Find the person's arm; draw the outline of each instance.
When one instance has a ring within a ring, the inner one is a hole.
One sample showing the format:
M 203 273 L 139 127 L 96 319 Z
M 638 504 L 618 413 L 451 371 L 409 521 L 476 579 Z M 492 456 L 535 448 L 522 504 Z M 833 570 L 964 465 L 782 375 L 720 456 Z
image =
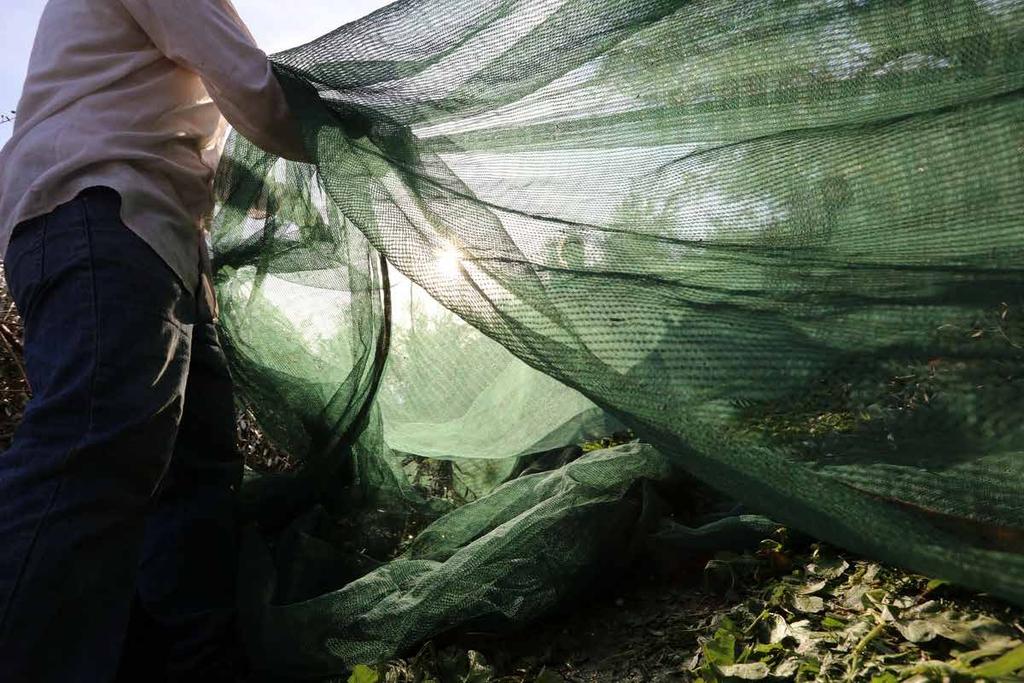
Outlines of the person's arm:
M 160 0 L 121 0 L 122 4 L 162 53 L 177 64 L 194 72 L 201 78 L 211 97 L 229 123 L 244 136 L 261 148 L 278 156 L 297 161 L 308 161 L 298 129 L 266 54 L 258 48 L 251 34 L 229 0 L 193 0 L 183 3 Z

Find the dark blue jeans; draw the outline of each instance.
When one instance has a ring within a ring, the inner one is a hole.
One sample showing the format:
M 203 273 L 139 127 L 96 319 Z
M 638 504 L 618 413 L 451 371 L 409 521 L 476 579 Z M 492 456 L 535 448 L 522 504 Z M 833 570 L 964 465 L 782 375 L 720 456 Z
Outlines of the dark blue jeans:
M 95 187 L 47 215 L 21 224 L 15 231 L 4 263 L 9 288 L 25 324 L 25 362 L 33 395 L 10 449 L 0 456 L 0 680 L 18 682 L 96 682 L 127 681 L 231 679 L 222 668 L 231 641 L 237 554 L 235 499 L 242 467 L 236 450 L 231 382 L 213 324 L 165 263 L 119 219 L 120 199 L 114 191 Z

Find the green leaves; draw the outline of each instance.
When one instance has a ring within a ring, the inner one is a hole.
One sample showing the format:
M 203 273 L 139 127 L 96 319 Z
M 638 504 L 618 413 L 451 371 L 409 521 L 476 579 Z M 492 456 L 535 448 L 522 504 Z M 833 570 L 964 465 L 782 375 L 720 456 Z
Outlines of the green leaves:
M 980 647 L 986 644 L 991 648 L 998 648 L 1004 650 L 1015 642 L 1003 624 L 994 618 L 983 616 L 970 616 L 954 609 L 944 609 L 937 601 L 930 601 L 900 612 L 896 607 L 886 607 L 883 611 L 883 616 L 892 622 L 894 626 L 907 641 L 913 643 L 923 643 L 941 637 L 969 647 Z
M 734 663 L 736 645 L 735 626 L 731 620 L 725 618 L 724 624 L 711 639 L 704 643 L 702 647 L 704 655 L 709 662 L 718 665 L 730 665 Z
M 792 596 L 792 606 L 797 611 L 805 613 L 817 613 L 824 610 L 824 602 L 821 597 L 815 596 L 797 594 Z
M 767 677 L 771 670 L 765 662 L 751 662 L 723 666 L 719 667 L 722 675 L 729 678 L 737 678 L 743 680 L 761 680 Z
M 349 678 L 347 683 L 378 683 L 380 677 L 377 671 L 364 664 L 360 664 L 355 666 Z
M 831 580 L 839 578 L 848 570 L 850 566 L 848 562 L 842 558 L 823 556 L 819 547 L 815 554 L 815 561 L 807 566 L 806 570 L 809 575 L 827 580 Z
M 792 567 L 780 573 L 769 555 L 720 555 L 717 562 L 735 583 L 727 595 L 695 595 L 693 605 L 669 600 L 653 611 L 632 614 L 632 599 L 608 613 L 587 614 L 583 623 L 573 623 L 568 630 L 591 629 L 591 620 L 622 620 L 621 625 L 603 624 L 610 632 L 592 645 L 577 641 L 571 650 L 542 654 L 548 638 L 531 639 L 528 653 L 510 661 L 501 643 L 486 651 L 490 663 L 477 651 L 451 647 L 438 650 L 428 643 L 413 660 L 387 664 L 373 683 L 564 683 L 568 680 L 623 680 L 625 672 L 639 671 L 658 681 L 661 674 L 704 683 L 740 683 L 744 681 L 793 681 L 797 683 L 901 683 L 1000 681 L 1024 680 L 1024 612 L 957 589 L 941 590 L 929 579 L 868 561 L 839 557 L 826 547 L 813 547 L 809 555 L 777 544 L 771 551 L 791 557 Z
M 899 683 L 899 678 L 894 674 L 890 672 L 885 672 L 885 673 L 871 677 L 871 683 Z
M 863 561 L 854 562 L 832 555 L 825 547 L 817 547 L 798 570 L 749 585 L 751 571 L 745 574 L 749 584 L 732 587 L 733 593 L 749 597 L 716 622 L 713 635 L 702 642 L 700 659 L 691 670 L 707 683 L 771 678 L 803 681 L 869 680 L 873 683 L 896 683 L 902 681 L 1001 679 L 1016 680 L 1018 672 L 1024 673 L 1024 648 L 1020 633 L 1006 623 L 1005 615 L 993 613 L 978 598 L 952 600 L 935 598 L 945 584 Z M 729 560 L 729 567 L 743 566 L 742 560 Z
M 1014 649 L 1004 654 L 995 660 L 988 663 L 969 670 L 970 675 L 979 677 L 992 678 L 1008 676 L 1015 673 L 1024 672 L 1024 645 L 1019 645 Z

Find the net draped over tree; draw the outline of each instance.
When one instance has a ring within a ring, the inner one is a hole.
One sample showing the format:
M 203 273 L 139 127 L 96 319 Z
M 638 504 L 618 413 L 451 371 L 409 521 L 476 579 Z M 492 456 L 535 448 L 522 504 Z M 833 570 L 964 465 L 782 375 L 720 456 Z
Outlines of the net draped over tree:
M 541 615 L 657 536 L 693 539 L 656 511 L 691 497 L 693 476 L 770 519 L 858 552 L 1024 603 L 1024 2 L 992 0 L 841 1 L 403 0 L 273 59 L 315 162 L 302 165 L 271 157 L 233 134 L 218 173 L 214 245 L 222 329 L 237 381 L 268 432 L 304 463 L 300 473 L 247 481 L 246 508 L 258 525 L 247 540 L 244 607 L 253 650 L 268 670 L 295 677 L 332 676 L 455 627 L 516 625 Z M 558 459 L 558 448 L 628 428 L 643 442 Z M 729 533 L 756 537 L 768 520 L 745 515 Z

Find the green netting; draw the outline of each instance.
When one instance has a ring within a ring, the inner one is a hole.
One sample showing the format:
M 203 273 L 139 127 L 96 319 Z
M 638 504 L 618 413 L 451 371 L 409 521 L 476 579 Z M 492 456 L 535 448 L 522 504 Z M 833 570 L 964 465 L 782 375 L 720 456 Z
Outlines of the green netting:
M 1024 603 L 1024 390 L 1024 2 L 992 0 L 844 1 L 403 0 L 274 59 L 316 163 L 297 164 L 270 157 L 234 135 L 219 173 L 215 250 L 223 330 L 237 379 L 269 433 L 305 463 L 299 474 L 249 481 L 246 504 L 260 526 L 249 538 L 244 602 L 254 653 L 267 671 L 296 678 L 336 675 L 358 662 L 380 659 L 451 628 L 520 624 L 570 597 L 593 576 L 668 538 L 677 553 L 762 533 L 767 520 L 744 515 L 694 530 L 664 525 L 663 514 L 692 495 L 686 472 L 773 519 L 853 550 Z M 559 447 L 627 428 L 644 442 L 584 455 Z

